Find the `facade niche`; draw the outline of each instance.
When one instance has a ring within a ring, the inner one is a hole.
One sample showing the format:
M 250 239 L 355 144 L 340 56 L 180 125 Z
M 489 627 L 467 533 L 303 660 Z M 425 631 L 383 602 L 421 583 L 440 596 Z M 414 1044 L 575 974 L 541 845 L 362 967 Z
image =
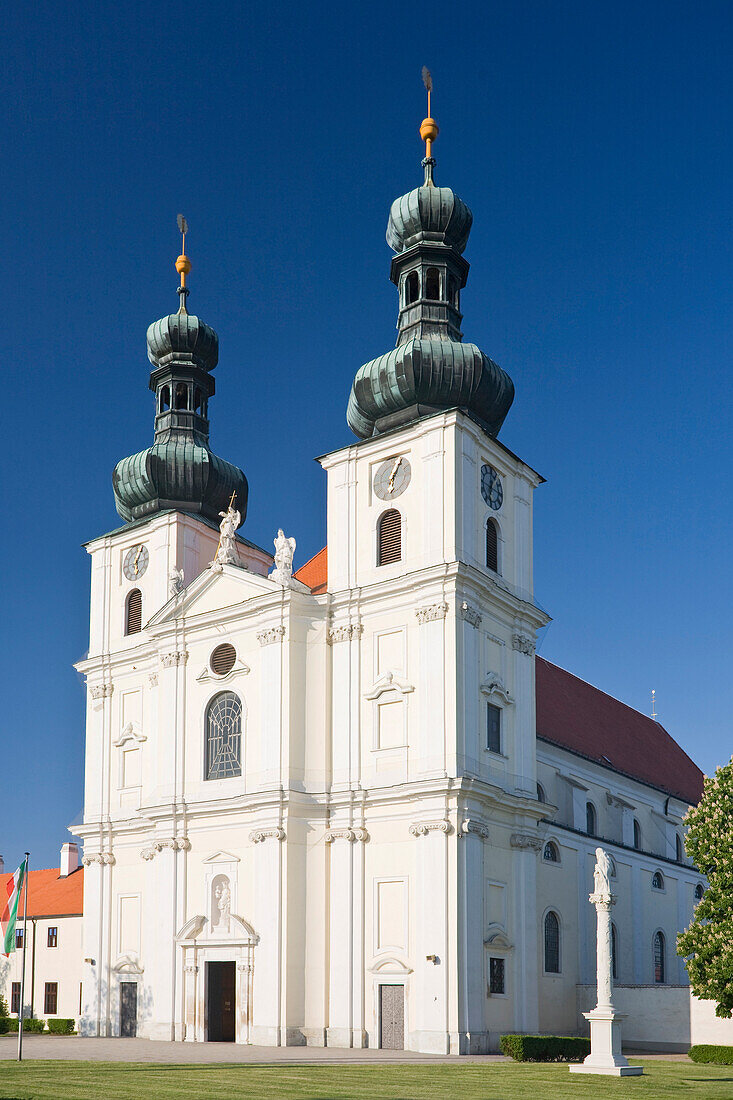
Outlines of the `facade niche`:
M 217 933 L 229 933 L 231 926 L 231 886 L 229 878 L 223 874 L 218 874 L 213 878 L 211 886 L 210 913 L 211 929 Z

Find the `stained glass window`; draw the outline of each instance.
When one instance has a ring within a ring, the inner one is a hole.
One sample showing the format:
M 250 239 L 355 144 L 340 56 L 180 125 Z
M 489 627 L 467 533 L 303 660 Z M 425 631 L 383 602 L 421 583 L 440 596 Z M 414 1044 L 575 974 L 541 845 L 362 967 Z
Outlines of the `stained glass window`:
M 232 692 L 224 692 L 214 697 L 209 706 L 207 716 L 206 779 L 222 779 L 241 775 L 241 747 L 242 705 L 238 696 Z

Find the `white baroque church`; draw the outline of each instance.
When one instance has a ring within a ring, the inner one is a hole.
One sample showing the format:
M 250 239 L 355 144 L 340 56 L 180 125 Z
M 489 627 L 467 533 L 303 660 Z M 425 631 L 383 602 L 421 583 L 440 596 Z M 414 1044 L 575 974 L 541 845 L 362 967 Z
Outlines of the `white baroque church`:
M 579 992 L 594 976 L 593 869 L 598 836 L 612 857 L 620 901 L 614 916 L 614 977 L 626 985 L 686 984 L 686 974 L 673 949 L 704 883 L 684 855 L 682 816 L 701 793 L 701 773 L 658 724 L 535 655 L 536 634 L 549 620 L 533 596 L 533 495 L 543 477 L 497 439 L 515 392 L 510 378 L 476 346 L 462 341 L 460 304 L 472 212 L 450 189 L 436 185 L 430 146 L 438 128 L 426 119 L 425 182 L 392 205 L 387 234 L 399 297 L 398 346 L 357 371 L 347 415 L 357 441 L 319 459 L 327 477 L 327 548 L 292 575 L 293 543 L 280 532 L 274 557 L 235 532 L 246 516 L 247 483 L 243 473 L 209 448 L 208 408 L 218 356 L 217 333 L 187 310 L 189 260 L 178 257 L 180 310 L 151 325 L 147 335 L 155 409 L 155 442 L 116 466 L 113 491 L 124 526 L 91 541 L 90 655 L 78 665 L 88 683 L 84 820 L 83 1032 L 88 1035 L 136 1035 L 168 1040 L 395 1048 L 453 1054 L 494 1050 L 503 1031 L 578 1032 Z

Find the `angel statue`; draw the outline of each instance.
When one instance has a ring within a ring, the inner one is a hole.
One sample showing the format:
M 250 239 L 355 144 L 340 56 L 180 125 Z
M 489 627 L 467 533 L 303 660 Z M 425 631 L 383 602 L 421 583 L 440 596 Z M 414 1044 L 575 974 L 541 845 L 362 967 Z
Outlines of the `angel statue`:
M 594 872 L 594 893 L 597 895 L 608 895 L 612 892 L 610 883 L 611 869 L 611 862 L 605 850 L 600 847 L 596 848 L 596 864 Z
M 238 564 L 238 559 L 235 549 L 235 533 L 241 522 L 241 515 L 231 502 L 227 510 L 219 513 L 222 520 L 220 527 L 220 538 L 213 564 L 217 565 L 230 564 Z
M 295 537 L 287 538 L 282 529 L 279 529 L 277 536 L 274 540 L 275 553 L 274 558 L 275 569 L 269 575 L 270 579 L 286 587 L 290 586 L 292 575 L 292 567 L 296 544 Z
M 169 598 L 175 597 L 183 590 L 184 584 L 184 570 L 173 567 L 169 572 L 168 577 L 168 592 Z

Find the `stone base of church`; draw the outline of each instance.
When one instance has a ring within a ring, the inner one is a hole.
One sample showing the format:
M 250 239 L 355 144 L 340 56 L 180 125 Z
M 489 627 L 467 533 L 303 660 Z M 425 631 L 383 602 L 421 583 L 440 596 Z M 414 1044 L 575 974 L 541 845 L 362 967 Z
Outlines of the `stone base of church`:
M 356 1029 L 329 1027 L 326 1032 L 326 1045 L 330 1048 L 351 1048 L 362 1049 L 367 1047 L 367 1035 L 366 1031 L 360 1029 Z

